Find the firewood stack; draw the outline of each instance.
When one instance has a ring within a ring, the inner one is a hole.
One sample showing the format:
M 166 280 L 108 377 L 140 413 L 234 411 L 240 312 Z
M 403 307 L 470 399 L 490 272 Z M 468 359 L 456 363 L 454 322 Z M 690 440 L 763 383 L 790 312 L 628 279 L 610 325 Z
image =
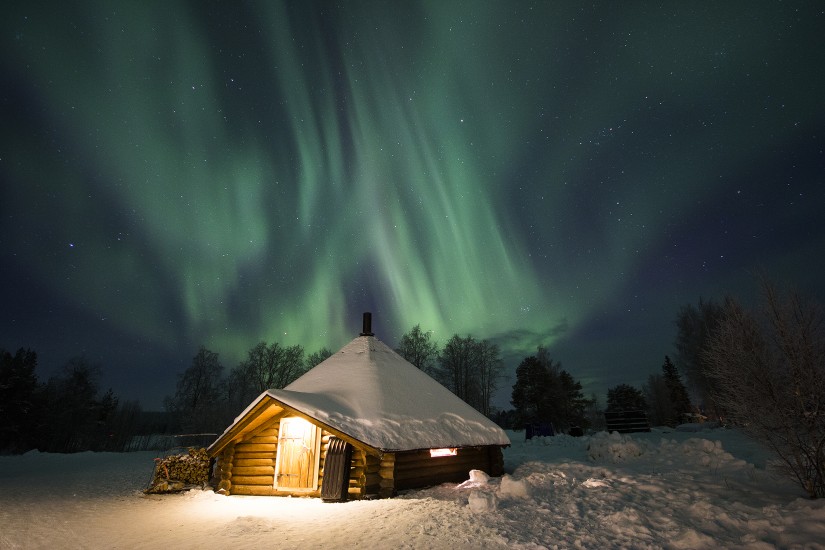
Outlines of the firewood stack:
M 177 454 L 155 459 L 155 469 L 152 481 L 145 493 L 164 493 L 181 491 L 194 485 L 203 486 L 208 482 L 210 466 L 210 459 L 205 448 L 188 448 L 188 454 Z

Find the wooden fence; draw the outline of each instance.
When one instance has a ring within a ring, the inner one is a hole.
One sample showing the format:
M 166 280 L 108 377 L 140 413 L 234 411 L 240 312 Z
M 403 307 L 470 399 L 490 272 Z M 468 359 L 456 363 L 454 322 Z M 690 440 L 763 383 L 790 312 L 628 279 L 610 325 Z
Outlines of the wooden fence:
M 608 432 L 630 433 L 639 432 L 650 432 L 650 427 L 646 412 L 639 410 L 633 411 L 607 411 L 604 413 Z

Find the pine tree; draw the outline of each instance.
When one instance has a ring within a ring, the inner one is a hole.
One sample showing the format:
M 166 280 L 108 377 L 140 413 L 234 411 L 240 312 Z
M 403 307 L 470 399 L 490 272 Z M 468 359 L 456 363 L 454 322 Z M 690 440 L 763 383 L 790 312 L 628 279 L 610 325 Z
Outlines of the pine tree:
M 675 426 L 680 422 L 680 418 L 683 413 L 691 412 L 691 404 L 686 387 L 683 383 L 676 367 L 671 361 L 669 357 L 665 355 L 665 360 L 662 368 L 664 381 L 669 393 L 670 401 L 670 413 L 667 424 L 671 426 Z
M 219 430 L 224 421 L 222 407 L 223 385 L 223 368 L 218 359 L 218 354 L 201 346 L 197 354 L 192 360 L 191 366 L 178 376 L 175 395 L 165 399 L 165 407 L 173 416 L 178 424 L 177 429 L 192 433 L 201 432 L 210 432 Z
M 536 356 L 531 356 L 523 359 L 516 370 L 516 384 L 512 387 L 511 402 L 516 412 L 515 424 L 520 427 L 529 423 L 549 420 L 548 402 L 549 379 L 546 368 Z
M 700 299 L 698 306 L 688 305 L 681 308 L 676 318 L 677 334 L 674 344 L 677 351 L 675 360 L 684 374 L 698 405 L 708 414 L 719 414 L 713 396 L 714 392 L 713 381 L 708 375 L 707 368 L 706 349 L 723 316 L 723 306 L 711 300 L 707 301 Z
M 561 370 L 558 377 L 561 390 L 561 398 L 558 404 L 562 410 L 561 411 L 559 428 L 566 430 L 571 426 L 577 425 L 581 427 L 585 427 L 586 421 L 585 411 L 589 401 L 583 396 L 581 383 L 573 378 L 571 374 L 565 370 Z
M 589 402 L 582 393 L 581 383 L 575 380 L 569 372 L 562 370 L 560 363 L 551 360 L 543 347 L 539 347 L 537 355 L 525 358 L 516 369 L 517 380 L 511 395 L 511 402 L 516 412 L 516 426 L 522 426 L 528 423 L 552 423 L 556 429 L 566 431 L 572 426 L 586 427 L 589 423 L 585 414 Z
M 34 447 L 34 429 L 36 425 L 37 413 L 36 403 L 38 383 L 35 371 L 37 364 L 37 357 L 35 352 L 29 349 L 20 348 L 14 356 L 4 350 L 0 350 L 0 452 L 23 452 Z
M 647 410 L 647 404 L 643 394 L 640 390 L 632 386 L 625 384 L 621 384 L 608 390 L 607 397 L 607 411 L 613 412 L 624 411 Z

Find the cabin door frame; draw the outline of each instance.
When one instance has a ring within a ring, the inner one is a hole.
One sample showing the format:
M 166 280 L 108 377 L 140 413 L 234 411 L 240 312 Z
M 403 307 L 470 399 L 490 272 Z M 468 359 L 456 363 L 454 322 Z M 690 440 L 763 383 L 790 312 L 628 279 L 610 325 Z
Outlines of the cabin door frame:
M 319 427 L 300 417 L 290 416 L 281 419 L 279 428 L 274 481 L 275 490 L 298 493 L 316 491 L 318 486 L 321 440 L 321 431 Z

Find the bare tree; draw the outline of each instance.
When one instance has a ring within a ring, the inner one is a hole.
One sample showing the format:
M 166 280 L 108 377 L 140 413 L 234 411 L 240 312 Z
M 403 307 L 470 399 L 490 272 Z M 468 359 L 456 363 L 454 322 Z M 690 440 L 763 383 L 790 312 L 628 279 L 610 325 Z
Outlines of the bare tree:
M 175 395 L 165 399 L 165 407 L 176 419 L 181 430 L 191 432 L 216 432 L 221 429 L 225 413 L 222 367 L 218 359 L 218 355 L 202 346 L 187 369 L 179 375 Z
M 456 334 L 448 340 L 439 357 L 441 370 L 433 369 L 431 374 L 456 395 L 480 412 L 488 416 L 492 413 L 492 396 L 497 388 L 498 381 L 501 377 L 502 365 L 498 346 L 486 340 L 477 340 L 471 336 L 461 337 Z
M 480 406 L 479 411 L 486 416 L 490 416 L 492 412 L 492 397 L 498 386 L 498 381 L 501 377 L 502 363 L 498 346 L 489 342 L 485 339 L 477 343 L 477 370 L 479 379 L 480 399 Z
M 722 405 L 730 420 L 736 423 L 749 435 L 769 447 L 781 461 L 782 469 L 802 486 L 811 498 L 825 496 L 825 318 L 819 305 L 804 300 L 795 292 L 782 297 L 771 284 L 763 282 L 764 306 L 760 314 L 748 312 L 732 299 L 726 300 L 723 316 L 704 355 L 707 366 L 706 374 L 713 381 L 715 399 Z
M 438 347 L 435 341 L 431 340 L 431 331 L 422 331 L 421 327 L 417 324 L 407 333 L 403 335 L 396 352 L 409 362 L 421 370 L 432 376 L 434 372 L 434 367 L 435 361 L 438 356 Z
M 298 345 L 286 347 L 282 347 L 276 341 L 268 346 L 265 342 L 261 342 L 248 351 L 248 358 L 237 367 L 239 374 L 246 382 L 253 398 L 269 388 L 282 388 L 293 381 L 305 372 L 304 352 L 302 347 Z
M 315 352 L 307 356 L 305 364 L 305 367 L 307 371 L 313 368 L 334 354 L 327 347 L 323 347 L 316 352 Z
M 476 374 L 477 360 L 477 341 L 471 336 L 461 337 L 455 333 L 445 345 L 439 357 L 446 386 L 457 396 L 480 411 L 479 382 Z

